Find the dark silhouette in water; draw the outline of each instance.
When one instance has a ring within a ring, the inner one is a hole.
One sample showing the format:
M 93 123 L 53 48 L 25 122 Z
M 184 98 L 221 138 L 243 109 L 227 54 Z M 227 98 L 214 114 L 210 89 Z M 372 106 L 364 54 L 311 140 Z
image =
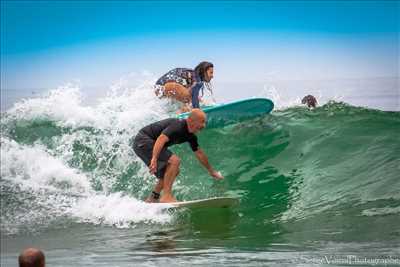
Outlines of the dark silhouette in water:
M 303 104 L 307 104 L 308 108 L 315 108 L 317 104 L 317 101 L 315 97 L 311 95 L 308 95 L 304 97 L 301 102 Z
M 42 251 L 38 249 L 34 248 L 28 248 L 23 251 L 19 256 L 19 266 L 22 267 L 45 267 L 45 257 Z

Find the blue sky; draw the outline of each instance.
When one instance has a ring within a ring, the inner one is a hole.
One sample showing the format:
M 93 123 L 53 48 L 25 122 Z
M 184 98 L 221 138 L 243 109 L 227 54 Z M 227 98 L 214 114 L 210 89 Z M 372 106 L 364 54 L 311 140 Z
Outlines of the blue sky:
M 108 85 L 130 72 L 148 71 L 158 76 L 176 66 L 193 67 L 202 60 L 211 60 L 215 64 L 216 82 L 262 82 L 269 78 L 284 79 L 324 79 L 393 76 L 398 75 L 399 46 L 399 1 L 292 1 L 288 2 L 278 1 L 148 1 L 136 2 L 122 1 L 118 2 L 96 1 L 39 1 L 1 1 L 1 88 L 42 88 L 55 87 L 73 80 L 79 80 L 86 86 Z

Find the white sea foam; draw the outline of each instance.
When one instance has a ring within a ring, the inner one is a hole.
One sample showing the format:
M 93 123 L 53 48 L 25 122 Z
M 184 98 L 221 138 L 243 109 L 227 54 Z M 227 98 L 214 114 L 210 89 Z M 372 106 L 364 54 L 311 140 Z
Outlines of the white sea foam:
M 79 194 L 91 192 L 90 184 L 87 177 L 82 173 L 75 169 L 68 167 L 65 163 L 49 154 L 44 147 L 40 145 L 36 145 L 32 147 L 21 145 L 12 140 L 3 137 L 1 144 L 1 177 L 5 180 L 10 180 L 18 184 L 23 187 L 28 187 L 31 189 L 41 189 L 45 188 L 51 190 L 61 190 Z
M 135 197 L 142 198 L 153 186 L 154 178 L 148 173 L 148 169 L 133 152 L 130 141 L 140 128 L 152 122 L 168 117 L 170 107 L 166 101 L 156 98 L 147 76 L 142 74 L 136 75 L 131 74 L 114 84 L 106 96 L 98 99 L 91 107 L 84 104 L 84 98 L 79 86 L 70 84 L 51 91 L 43 96 L 20 101 L 7 111 L 2 121 L 5 130 L 16 125 L 29 128 L 35 121 L 51 121 L 59 129 L 63 129 L 61 134 L 57 133 L 44 143 L 39 137 L 34 143 L 21 144 L 7 137 L 7 132 L 2 133 L 1 152 L 1 179 L 8 184 L 12 184 L 34 196 L 42 211 L 45 206 L 45 214 L 39 215 L 44 218 L 50 214 L 62 214 L 76 218 L 80 221 L 95 223 L 101 222 L 107 224 L 127 227 L 139 222 L 154 222 L 161 223 L 169 221 L 171 216 L 134 198 L 111 192 L 122 175 L 126 175 L 134 162 L 139 169 L 135 169 L 135 175 L 129 185 L 135 187 L 134 191 Z M 84 164 L 90 161 L 91 156 L 96 165 L 90 172 L 84 170 Z M 132 80 L 139 77 L 143 79 L 132 87 Z M 95 191 L 93 183 L 101 186 L 99 191 Z M 29 218 L 19 219 L 28 225 Z M 12 216 L 4 219 L 11 220 L 9 226 L 13 224 Z M 67 201 L 60 199 L 68 197 Z M 20 215 L 27 217 L 28 213 Z M 34 220 L 41 220 L 36 216 Z M 14 228 L 9 231 L 15 232 Z M 85 153 L 83 157 L 80 153 Z
M 23 99 L 19 102 L 15 103 L 13 107 L 7 111 L 7 119 L 22 120 L 27 120 L 25 121 L 43 119 L 53 120 L 72 127 L 80 126 L 91 125 L 99 118 L 93 109 L 81 105 L 83 98 L 80 89 L 75 85 L 69 84 L 50 91 L 48 93 L 40 97 Z
M 400 212 L 400 206 L 396 207 L 392 207 L 376 208 L 367 209 L 362 211 L 361 214 L 364 216 L 377 216 L 388 215 L 399 214 Z
M 132 224 L 137 223 L 167 223 L 171 221 L 172 216 L 167 211 L 165 206 L 159 205 L 149 204 L 131 197 L 124 195 L 121 193 L 115 193 L 108 195 L 94 195 L 77 202 L 77 204 L 69 210 L 73 216 L 77 217 L 80 222 L 87 222 L 95 224 L 104 224 L 111 225 L 123 228 L 132 227 Z
M 326 104 L 330 101 L 343 102 L 356 106 L 360 106 L 385 110 L 390 110 L 399 111 L 398 77 L 367 78 L 359 79 L 345 79 L 323 80 L 277 80 L 272 77 L 262 85 L 256 86 L 263 89 L 256 96 L 270 98 L 275 103 L 275 109 L 280 110 L 295 106 L 300 106 L 302 97 L 310 94 L 316 97 L 319 106 Z
M 291 107 L 300 106 L 304 105 L 301 102 L 302 98 L 307 95 L 310 94 L 316 97 L 319 106 L 323 105 L 332 100 L 338 102 L 344 101 L 345 97 L 340 94 L 332 94 L 327 92 L 323 93 L 323 90 L 317 89 L 299 89 L 293 90 L 292 85 L 288 87 L 284 85 L 280 85 L 276 86 L 268 84 L 269 85 L 264 85 L 263 89 L 259 95 L 259 97 L 265 97 L 271 99 L 274 103 L 274 110 L 283 110 Z

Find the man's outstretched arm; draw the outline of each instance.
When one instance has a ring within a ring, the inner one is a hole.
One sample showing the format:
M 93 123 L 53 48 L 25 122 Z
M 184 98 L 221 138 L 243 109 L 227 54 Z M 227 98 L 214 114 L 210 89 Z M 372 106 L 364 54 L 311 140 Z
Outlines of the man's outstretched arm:
M 198 150 L 194 152 L 197 158 L 200 162 L 208 171 L 210 175 L 217 179 L 222 179 L 224 178 L 219 172 L 215 171 L 209 163 L 208 159 L 205 153 L 199 148 Z

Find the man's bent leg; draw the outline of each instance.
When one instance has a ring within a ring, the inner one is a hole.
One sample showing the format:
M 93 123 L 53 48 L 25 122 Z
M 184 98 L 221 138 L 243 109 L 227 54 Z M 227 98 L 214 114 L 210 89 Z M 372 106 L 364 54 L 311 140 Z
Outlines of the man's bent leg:
M 176 202 L 176 200 L 172 194 L 172 186 L 175 180 L 175 179 L 179 172 L 180 160 L 176 155 L 172 155 L 169 159 L 165 174 L 163 180 L 163 195 L 160 199 L 160 202 Z
M 154 188 L 153 193 L 152 191 L 151 195 L 144 201 L 150 203 L 158 202 L 160 195 L 161 190 L 162 192 L 163 186 L 163 181 L 162 179 L 158 179 L 158 181 Z

